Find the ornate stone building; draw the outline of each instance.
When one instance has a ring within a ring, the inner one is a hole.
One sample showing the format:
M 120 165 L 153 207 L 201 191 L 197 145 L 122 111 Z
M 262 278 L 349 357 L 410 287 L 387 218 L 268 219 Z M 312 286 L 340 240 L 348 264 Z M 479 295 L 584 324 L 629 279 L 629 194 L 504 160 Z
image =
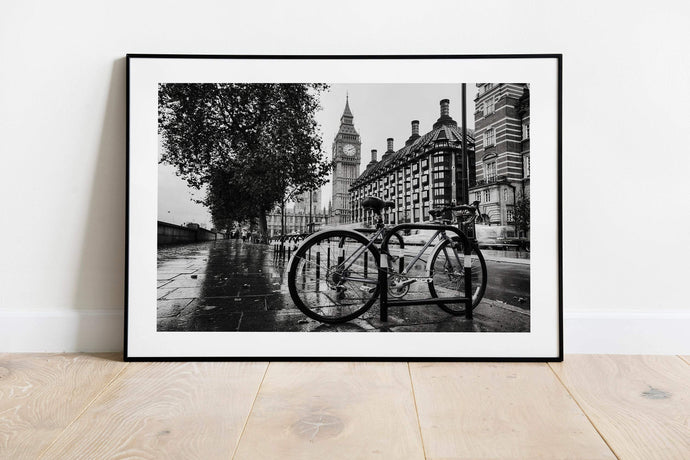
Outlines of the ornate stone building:
M 332 157 L 334 164 L 332 179 L 332 206 L 330 223 L 337 224 L 349 223 L 351 219 L 351 202 L 349 194 L 349 190 L 359 173 L 361 158 L 361 141 L 360 136 L 354 126 L 352 113 L 349 106 L 349 97 L 347 97 L 345 108 L 340 120 L 340 128 L 334 139 L 332 146 Z
M 529 88 L 528 84 L 490 83 L 477 84 L 478 94 L 475 100 L 476 172 L 476 183 L 470 189 L 470 201 L 478 200 L 485 221 L 493 225 L 509 226 L 507 236 L 516 236 L 529 237 L 525 232 L 515 228 L 515 206 L 521 197 L 529 197 L 530 165 L 530 109 Z
M 313 231 L 317 231 L 328 222 L 328 217 L 325 210 L 316 208 L 312 211 L 311 222 L 308 210 L 294 208 L 285 210 L 285 234 L 304 233 L 310 233 L 309 223 L 312 222 L 314 223 Z M 267 215 L 268 236 L 273 236 L 280 235 L 282 227 L 281 222 L 281 212 L 280 208 L 276 208 Z
M 404 146 L 396 151 L 394 147 L 394 138 L 387 139 L 387 149 L 380 161 L 377 161 L 377 151 L 373 149 L 371 160 L 364 171 L 353 183 L 350 189 L 350 202 L 352 221 L 372 223 L 373 217 L 370 211 L 365 212 L 361 206 L 362 197 L 375 196 L 395 202 L 395 208 L 384 212 L 383 216 L 386 223 L 396 224 L 406 222 L 424 222 L 430 220 L 429 209 L 444 204 L 467 202 L 467 197 L 463 196 L 464 181 L 469 180 L 469 184 L 475 183 L 475 170 L 474 139 L 471 130 L 467 131 L 466 145 L 467 157 L 467 171 L 463 171 L 462 152 L 462 129 L 449 114 L 449 99 L 440 100 L 440 118 L 432 125 L 432 130 L 422 135 L 419 134 L 419 121 L 415 120 L 411 122 L 411 134 Z
M 312 214 L 316 214 L 317 212 L 321 212 L 321 189 L 320 188 L 311 191 L 311 198 L 310 196 L 310 192 L 305 192 L 299 195 L 296 200 L 295 207 L 295 212 L 300 212 L 304 214 L 309 215 L 310 211 L 310 206 Z

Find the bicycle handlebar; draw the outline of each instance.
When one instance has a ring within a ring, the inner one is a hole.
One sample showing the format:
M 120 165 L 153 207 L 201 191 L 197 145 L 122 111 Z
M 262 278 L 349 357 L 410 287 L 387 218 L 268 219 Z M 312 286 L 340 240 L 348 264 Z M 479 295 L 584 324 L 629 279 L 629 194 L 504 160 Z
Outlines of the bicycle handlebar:
M 474 220 L 480 215 L 479 206 L 478 208 L 479 201 L 475 201 L 469 205 L 449 205 L 438 208 L 433 209 L 428 212 L 434 217 L 437 215 L 441 216 L 450 211 L 463 211 L 472 213 L 468 218 L 461 223 L 466 224 L 470 223 Z

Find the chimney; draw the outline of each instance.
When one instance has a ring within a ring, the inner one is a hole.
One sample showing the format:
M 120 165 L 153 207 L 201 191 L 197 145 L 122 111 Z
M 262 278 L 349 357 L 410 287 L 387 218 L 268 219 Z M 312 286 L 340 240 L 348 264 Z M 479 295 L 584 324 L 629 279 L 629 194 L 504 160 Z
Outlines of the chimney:
M 449 103 L 450 103 L 449 99 L 444 99 L 440 101 L 440 114 L 442 118 L 444 117 L 448 117 L 449 115 Z
M 410 137 L 406 140 L 405 145 L 406 147 L 412 144 L 419 138 L 420 138 L 419 131 L 419 120 L 413 120 L 411 123 L 412 128 Z
M 388 138 L 387 141 L 387 152 L 394 152 L 394 139 L 392 138 Z
M 457 123 L 450 117 L 449 112 L 449 107 L 450 103 L 449 99 L 444 99 L 440 101 L 440 116 L 436 123 L 435 122 L 432 129 L 437 129 L 443 126 L 452 126 L 456 127 Z
M 376 149 L 372 149 L 371 152 L 371 162 L 373 163 L 377 162 L 377 151 Z

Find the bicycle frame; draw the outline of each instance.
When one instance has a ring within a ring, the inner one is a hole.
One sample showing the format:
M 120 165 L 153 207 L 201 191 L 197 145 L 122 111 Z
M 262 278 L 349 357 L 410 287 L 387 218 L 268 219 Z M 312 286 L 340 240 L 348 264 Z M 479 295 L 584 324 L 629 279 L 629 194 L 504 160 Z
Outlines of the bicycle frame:
M 444 302 L 465 303 L 465 315 L 466 319 L 472 319 L 471 247 L 470 240 L 461 230 L 454 226 L 446 224 L 419 224 L 405 223 L 388 228 L 379 223 L 376 231 L 369 239 L 368 244 L 362 246 L 355 251 L 346 260 L 343 251 L 338 259 L 338 265 L 344 265 L 344 269 L 349 268 L 359 256 L 371 246 L 377 238 L 383 235 L 380 251 L 380 258 L 378 280 L 363 278 L 348 277 L 349 280 L 370 284 L 380 284 L 380 321 L 387 321 L 389 306 L 398 306 L 434 304 L 439 302 L 439 298 L 435 297 L 425 299 L 403 300 L 389 301 L 388 296 L 389 258 L 393 258 L 388 249 L 388 243 L 393 236 L 398 234 L 399 230 L 414 229 L 436 230 L 433 237 L 428 240 L 423 247 L 406 267 L 400 266 L 400 275 L 408 272 L 437 238 L 440 234 L 441 242 L 449 239 L 446 233 L 448 231 L 457 235 L 463 245 L 465 288 L 464 296 L 442 298 Z M 453 248 L 454 256 L 461 263 L 456 250 Z
M 342 269 L 348 269 L 355 260 L 374 243 L 376 239 L 385 233 L 391 232 L 395 235 L 394 227 L 388 228 L 381 226 L 377 230 L 373 235 L 369 237 L 369 243 L 357 250 L 346 259 L 341 262 L 339 260 L 339 265 L 346 264 Z M 438 230 L 424 245 L 422 249 L 416 254 L 411 262 L 404 268 L 403 260 L 404 254 L 401 252 L 401 265 L 398 274 L 405 274 L 409 272 L 417 261 L 418 261 L 439 235 L 441 235 L 440 242 L 447 240 L 449 239 L 442 230 Z M 378 280 L 374 281 L 367 279 L 352 277 L 347 277 L 347 280 L 355 281 L 372 284 L 377 284 Z M 402 238 L 398 238 L 401 245 L 400 250 L 403 251 L 404 245 Z M 351 259 L 354 261 L 347 264 Z

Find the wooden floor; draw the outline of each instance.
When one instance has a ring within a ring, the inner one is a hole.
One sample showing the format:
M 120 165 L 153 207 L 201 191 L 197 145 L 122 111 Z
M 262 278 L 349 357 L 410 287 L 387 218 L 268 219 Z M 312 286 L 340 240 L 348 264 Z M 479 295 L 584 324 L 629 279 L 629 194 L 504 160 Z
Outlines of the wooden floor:
M 108 459 L 112 458 L 181 459 L 235 458 L 240 459 L 356 459 L 377 458 L 400 459 L 690 459 L 690 357 L 652 356 L 569 355 L 563 363 L 272 363 L 123 363 L 119 355 L 58 354 L 0 354 L 0 459 Z

